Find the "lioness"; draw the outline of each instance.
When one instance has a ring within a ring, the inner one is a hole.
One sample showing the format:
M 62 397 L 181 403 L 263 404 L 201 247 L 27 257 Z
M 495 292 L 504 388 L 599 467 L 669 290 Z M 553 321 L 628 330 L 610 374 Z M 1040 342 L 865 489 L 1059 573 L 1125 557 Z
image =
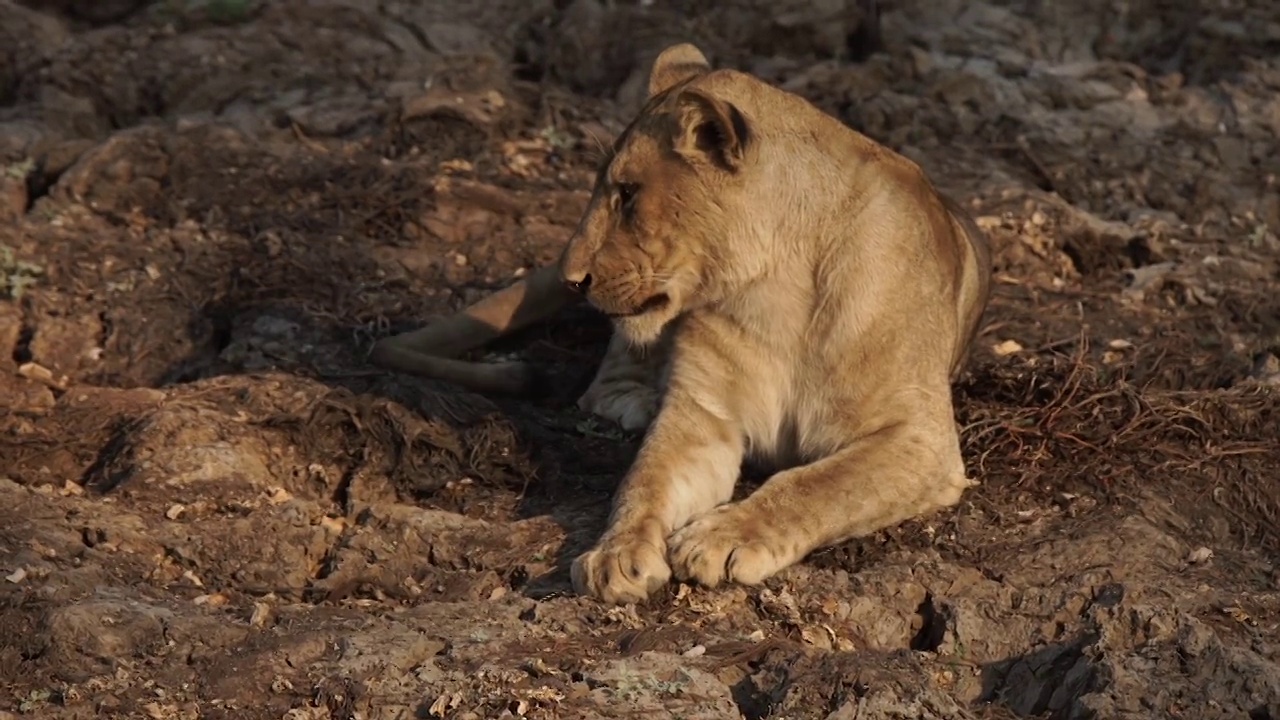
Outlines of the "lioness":
M 724 581 L 756 584 L 812 551 L 957 502 L 970 482 L 962 460 L 950 391 L 988 300 L 991 261 L 986 238 L 960 207 L 938 193 L 917 165 L 849 128 L 805 100 L 741 72 L 712 69 L 699 49 L 683 43 L 664 50 L 652 66 L 646 107 L 617 140 L 598 177 L 584 217 L 558 263 L 434 326 L 382 341 L 374 350 L 376 363 L 490 389 L 518 389 L 526 378 L 520 365 L 484 367 L 444 358 L 547 315 L 580 295 L 611 318 L 616 331 L 600 370 L 580 406 L 631 427 L 648 427 L 636 460 L 618 488 L 604 537 L 571 566 L 574 589 L 608 602 L 640 601 L 675 576 L 712 587 Z M 743 458 L 751 454 L 781 469 L 746 499 L 729 503 Z

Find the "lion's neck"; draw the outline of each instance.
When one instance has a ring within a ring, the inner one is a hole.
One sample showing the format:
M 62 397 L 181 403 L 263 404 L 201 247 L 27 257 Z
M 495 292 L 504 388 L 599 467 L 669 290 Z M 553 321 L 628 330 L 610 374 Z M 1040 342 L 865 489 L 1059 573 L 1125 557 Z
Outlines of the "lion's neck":
M 813 275 L 805 271 L 803 264 L 793 261 L 779 262 L 729 295 L 710 309 L 739 328 L 742 333 L 764 347 L 791 347 L 803 340 L 809 316 L 815 311 Z

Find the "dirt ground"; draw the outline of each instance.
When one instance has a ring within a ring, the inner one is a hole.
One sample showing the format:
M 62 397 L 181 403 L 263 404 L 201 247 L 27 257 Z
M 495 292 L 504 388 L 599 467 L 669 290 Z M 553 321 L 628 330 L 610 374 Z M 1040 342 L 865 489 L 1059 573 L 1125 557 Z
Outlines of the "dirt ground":
M 898 0 L 884 3 L 878 53 L 852 0 L 657 0 L 653 2 L 238 0 L 0 2 L 0 718 L 786 718 L 1280 718 L 1280 5 L 1266 0 Z M 609 496 L 637 443 L 572 407 L 602 350 L 608 327 L 584 309 L 500 344 L 492 353 L 524 355 L 547 375 L 538 398 L 487 398 L 373 368 L 363 359 L 372 340 L 445 314 L 555 257 L 585 204 L 597 148 L 623 126 L 653 53 L 677 39 L 695 39 L 713 59 L 784 85 L 925 166 L 941 187 L 969 206 L 993 239 L 998 283 L 970 368 L 955 388 L 967 462 L 980 484 L 955 508 L 815 555 L 757 588 L 673 586 L 641 606 L 610 608 L 572 595 L 566 564 L 601 532 Z

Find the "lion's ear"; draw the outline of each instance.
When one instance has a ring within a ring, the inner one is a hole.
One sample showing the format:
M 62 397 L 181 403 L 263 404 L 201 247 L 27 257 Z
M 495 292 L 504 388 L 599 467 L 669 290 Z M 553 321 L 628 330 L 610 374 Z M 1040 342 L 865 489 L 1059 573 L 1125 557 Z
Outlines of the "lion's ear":
M 681 91 L 678 100 L 678 127 L 674 141 L 674 150 L 689 159 L 705 160 L 730 171 L 736 171 L 740 168 L 748 146 L 751 141 L 751 131 L 747 119 L 734 104 L 697 89 L 689 88 Z
M 648 92 L 650 98 L 688 79 L 710 71 L 710 65 L 703 53 L 691 43 L 681 43 L 669 47 L 657 56 L 653 64 L 649 79 Z

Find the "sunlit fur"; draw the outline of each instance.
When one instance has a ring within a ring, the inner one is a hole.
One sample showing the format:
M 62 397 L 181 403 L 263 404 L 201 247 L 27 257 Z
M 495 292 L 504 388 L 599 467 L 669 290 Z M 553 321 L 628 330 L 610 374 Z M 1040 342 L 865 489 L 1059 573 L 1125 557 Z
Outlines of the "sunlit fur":
M 615 320 L 616 330 L 636 346 L 654 343 L 664 326 L 685 311 L 707 301 L 716 290 L 710 283 L 720 274 L 716 268 L 732 264 L 732 244 L 726 233 L 737 210 L 732 204 L 719 204 L 715 178 L 677 155 L 671 136 L 676 130 L 677 96 L 667 93 L 656 98 L 620 138 L 615 151 L 609 153 L 598 176 L 595 192 L 562 261 L 563 273 L 586 272 L 593 278 L 586 296 L 595 307 L 612 314 L 633 312 L 647 299 L 665 292 L 670 301 L 661 309 Z M 625 207 L 621 204 L 618 189 L 626 184 L 637 187 L 633 201 Z M 653 162 L 653 158 L 665 158 L 666 162 Z
M 581 298 L 614 318 L 615 336 L 579 407 L 645 433 L 641 449 L 614 496 L 608 525 L 596 546 L 574 560 L 571 574 L 576 591 L 609 602 L 641 601 L 673 576 L 707 585 L 759 582 L 824 546 L 956 503 L 969 485 L 951 405 L 950 381 L 961 366 L 989 297 L 990 261 L 986 239 L 961 208 L 936 191 L 918 166 L 823 113 L 803 99 L 732 69 L 712 71 L 698 48 L 685 44 L 664 50 L 652 67 L 647 105 L 607 153 L 584 216 L 559 261 L 433 325 L 381 341 L 374 349 L 375 363 L 483 389 L 524 388 L 528 372 L 520 365 L 488 366 L 451 359 L 470 348 L 547 316 Z M 741 463 L 748 455 L 771 462 L 778 471 L 748 498 L 729 503 Z
M 577 591 L 611 602 L 642 600 L 672 576 L 713 586 L 724 581 L 756 583 L 824 545 L 869 532 L 958 501 L 969 481 L 959 451 L 949 384 L 963 360 L 987 300 L 990 270 L 986 239 L 960 208 L 937 192 L 917 165 L 851 130 L 801 98 L 736 71 L 711 69 L 685 46 L 677 46 L 680 63 L 655 62 L 650 101 L 606 157 L 586 214 L 560 260 L 560 275 L 613 320 L 622 342 L 613 344 L 582 406 L 635 423 L 637 415 L 656 407 L 639 455 L 616 493 L 608 527 L 596 547 L 576 559 L 571 572 Z M 740 463 L 748 455 L 771 462 L 779 471 L 749 498 L 729 504 Z M 640 350 L 661 339 L 671 347 L 656 393 L 645 383 Z M 661 294 L 670 300 L 644 312 L 645 302 Z

